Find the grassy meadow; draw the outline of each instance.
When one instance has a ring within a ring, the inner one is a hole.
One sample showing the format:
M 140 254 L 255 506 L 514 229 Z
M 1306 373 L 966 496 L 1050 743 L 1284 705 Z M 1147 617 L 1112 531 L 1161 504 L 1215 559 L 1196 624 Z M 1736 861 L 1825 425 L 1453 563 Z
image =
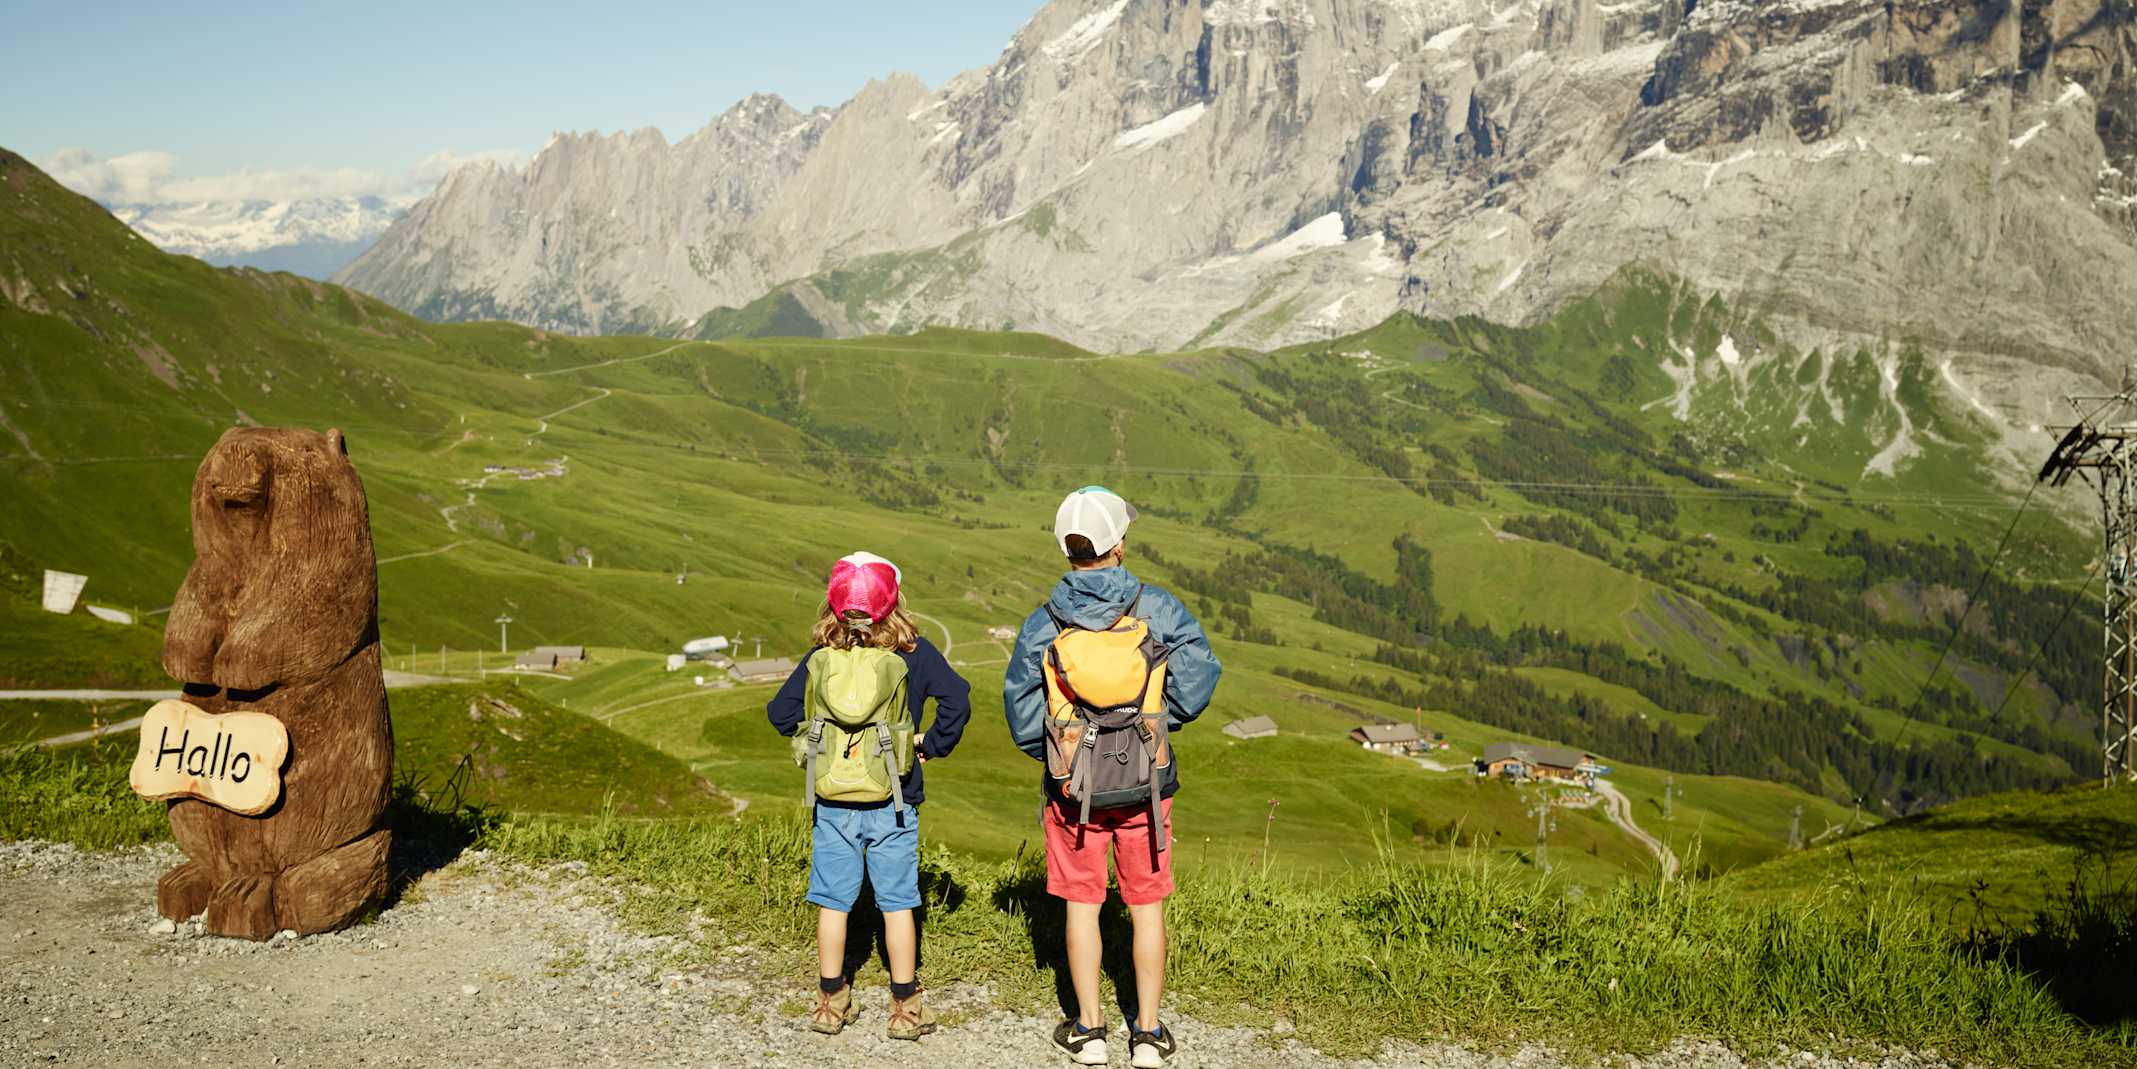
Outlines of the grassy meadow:
M 1227 670 L 1214 707 L 1183 734 L 1175 968 L 1198 1015 L 1274 1011 L 1329 1046 L 1442 1035 L 1491 1046 L 1537 1030 L 1602 1051 L 1707 1035 L 1742 1047 L 1899 1045 L 2004 1065 L 2116 1064 L 2131 1060 L 2129 1012 L 2072 1000 L 2085 933 L 2126 939 L 2128 910 L 2100 860 L 2129 843 L 2125 795 L 2060 791 L 2093 775 L 2098 604 L 2086 590 L 2090 519 L 2050 493 L 2019 514 L 2016 472 L 1918 352 L 1790 350 L 1745 311 L 1636 272 L 1529 328 L 1400 316 L 1368 332 L 1287 350 L 1098 355 L 1040 335 L 931 329 L 886 339 L 574 337 L 504 324 L 430 325 L 339 287 L 160 254 L 97 207 L 0 151 L 0 241 L 11 253 L 0 318 L 0 687 L 160 687 L 158 619 L 190 562 L 188 489 L 201 455 L 231 425 L 340 427 L 366 485 L 388 667 L 464 681 L 393 692 L 401 827 L 534 860 L 580 860 L 627 883 L 635 923 L 680 932 L 699 911 L 802 948 L 800 776 L 762 716 L 770 687 L 701 687 L 661 662 L 685 640 L 719 633 L 768 655 L 800 655 L 830 561 L 860 547 L 897 559 L 926 632 L 973 683 L 974 717 L 962 747 L 928 770 L 929 975 L 989 981 L 1010 1001 L 1044 998 L 1056 912 L 1037 890 L 1035 768 L 1008 744 L 997 695 L 1008 650 L 985 634 L 1032 611 L 1060 573 L 1047 522 L 1064 489 L 1100 482 L 1139 505 L 1128 562 L 1200 615 Z M 125 743 L 0 755 L 0 832 L 108 847 L 160 838 L 162 813 L 124 790 Z M 1468 760 L 1500 740 L 1582 747 L 1602 757 L 1638 822 L 1684 861 L 1686 880 L 1662 883 L 1654 855 L 1567 792 L 1476 780 Z M 46 567 L 90 575 L 86 600 L 145 613 L 132 627 L 39 612 L 34 587 Z M 127 709 L 0 701 L 0 744 L 46 738 Z M 1344 733 L 1380 721 L 1418 723 L 1452 745 L 1420 762 L 1361 751 Z M 500 676 L 501 643 L 590 645 L 592 662 L 561 673 Z M 1217 729 L 1253 714 L 1275 719 L 1278 737 L 1241 743 Z M 1909 426 L 1917 455 L 1887 472 L 1877 464 Z
M 2137 1048 L 2127 1003 L 2068 989 L 2078 944 L 2057 925 L 2091 916 L 2044 907 L 2034 925 L 1959 934 L 1899 886 L 1851 880 L 1780 895 L 1740 894 L 1732 882 L 1625 876 L 1595 887 L 1566 874 L 1543 877 L 1483 846 L 1404 844 L 1384 836 L 1342 870 L 1205 859 L 1181 842 L 1180 890 L 1168 903 L 1174 1002 L 1205 1021 L 1291 1024 L 1300 1039 L 1331 1051 L 1369 1051 L 1385 1038 L 1446 1039 L 1495 1050 L 1542 1037 L 1563 1050 L 1642 1052 L 1690 1035 L 1755 1053 L 1790 1047 L 1865 1053 L 1897 1046 L 1977 1063 L 2032 1067 L 2122 1064 Z M 422 689 L 402 705 L 394 827 L 416 843 L 398 886 L 455 850 L 474 845 L 532 863 L 579 862 L 622 887 L 625 919 L 642 930 L 684 937 L 687 956 L 717 957 L 739 939 L 798 977 L 811 967 L 807 826 L 796 811 L 732 812 L 706 792 L 668 814 L 632 817 L 619 810 L 624 780 L 662 789 L 691 779 L 681 763 L 503 683 Z M 1061 906 L 1044 894 L 1043 864 L 1031 848 L 1003 857 L 977 856 L 930 838 L 923 848 L 923 964 L 931 983 L 986 982 L 1002 1004 L 1035 1011 L 1059 999 Z M 130 748 L 106 745 L 0 753 L 0 832 L 107 849 L 163 837 L 162 805 L 140 801 L 122 783 Z M 579 780 L 576 790 L 549 791 L 557 776 L 583 776 L 584 761 L 555 761 L 565 747 L 599 749 L 615 781 Z M 877 919 L 861 910 L 852 965 L 861 984 L 882 983 L 880 962 L 867 957 Z M 1102 917 L 1114 952 L 1126 949 L 1126 917 L 1117 904 Z M 2126 942 L 2131 903 L 2107 915 Z M 1126 975 L 1117 952 L 1107 974 Z M 452 756 L 469 741 L 477 758 Z

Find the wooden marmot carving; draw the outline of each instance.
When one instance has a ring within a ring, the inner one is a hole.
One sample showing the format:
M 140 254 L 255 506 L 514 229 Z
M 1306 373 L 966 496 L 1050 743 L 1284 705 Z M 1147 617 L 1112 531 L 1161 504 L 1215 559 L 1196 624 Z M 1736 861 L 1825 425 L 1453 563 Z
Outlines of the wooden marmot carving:
M 386 890 L 389 833 L 382 823 L 390 792 L 392 738 L 377 631 L 376 576 L 365 494 L 339 431 L 236 427 L 224 433 L 202 463 L 193 486 L 191 506 L 195 559 L 169 613 L 163 652 L 163 668 L 186 687 L 187 701 L 211 713 L 245 711 L 272 715 L 286 726 L 290 747 L 281 802 L 257 816 L 241 815 L 200 800 L 174 800 L 168 809 L 173 835 L 189 859 L 158 881 L 158 912 L 177 921 L 205 913 L 205 928 L 216 934 L 265 940 L 284 928 L 307 934 L 342 928 L 382 899 Z

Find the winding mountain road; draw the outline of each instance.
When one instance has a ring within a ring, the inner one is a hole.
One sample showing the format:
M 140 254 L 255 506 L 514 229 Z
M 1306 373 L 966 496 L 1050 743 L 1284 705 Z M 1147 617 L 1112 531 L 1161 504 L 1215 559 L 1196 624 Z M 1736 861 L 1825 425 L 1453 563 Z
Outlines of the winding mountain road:
M 1679 863 L 1675 853 L 1652 835 L 1639 827 L 1633 818 L 1632 805 L 1629 799 L 1609 783 L 1598 780 L 1595 786 L 1605 803 L 1605 816 L 1656 857 L 1661 865 L 1665 881 L 1677 879 Z

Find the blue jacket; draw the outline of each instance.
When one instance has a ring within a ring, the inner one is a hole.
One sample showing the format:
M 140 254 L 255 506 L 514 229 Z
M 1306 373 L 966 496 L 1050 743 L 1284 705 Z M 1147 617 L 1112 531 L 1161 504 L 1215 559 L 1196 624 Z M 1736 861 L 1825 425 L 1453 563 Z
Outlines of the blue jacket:
M 935 718 L 915 745 L 917 752 L 933 759 L 947 756 L 958 743 L 970 716 L 969 685 L 926 638 L 919 638 L 915 650 L 898 654 L 906 662 L 909 706 L 916 732 L 921 729 L 925 702 L 931 697 L 936 701 Z M 767 705 L 768 720 L 782 736 L 793 736 L 806 718 L 805 697 L 808 674 L 808 656 L 804 659 Z M 903 782 L 904 802 L 916 807 L 924 801 L 923 766 L 917 760 Z M 888 805 L 888 801 L 873 803 L 846 803 L 818 799 L 818 805 L 843 808 L 875 808 Z
M 1047 647 L 1061 631 L 1054 614 L 1083 628 L 1110 628 L 1134 602 L 1136 615 L 1147 622 L 1155 640 L 1170 649 L 1164 691 L 1168 728 L 1174 731 L 1197 718 L 1210 703 L 1222 669 L 1200 624 L 1176 597 L 1158 588 L 1144 585 L 1124 566 L 1067 572 L 1053 590 L 1047 606 L 1034 611 L 1024 622 L 1005 673 L 1004 706 L 1012 739 L 1025 754 L 1043 762 L 1046 752 L 1044 658 Z M 1164 786 L 1165 797 L 1177 790 L 1177 753 L 1172 776 Z M 1058 798 L 1058 787 L 1041 771 L 1047 795 Z

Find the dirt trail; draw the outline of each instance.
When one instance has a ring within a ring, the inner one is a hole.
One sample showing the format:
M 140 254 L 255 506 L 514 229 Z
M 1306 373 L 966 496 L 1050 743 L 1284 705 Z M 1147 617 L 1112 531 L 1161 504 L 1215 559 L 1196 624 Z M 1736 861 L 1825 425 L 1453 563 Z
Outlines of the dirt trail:
M 912 1046 L 883 1037 L 886 991 L 864 983 L 860 1022 L 836 1038 L 811 1034 L 800 1016 L 813 980 L 773 974 L 765 955 L 741 945 L 692 959 L 675 939 L 635 935 L 618 923 L 615 888 L 585 877 L 575 863 L 528 869 L 472 852 L 422 879 L 406 899 L 369 924 L 330 935 L 253 943 L 198 936 L 188 924 L 163 933 L 152 907 L 156 875 L 180 857 L 169 845 L 101 855 L 43 843 L 0 843 L 0 1065 L 169 1068 L 174 1065 L 427 1067 L 754 1066 L 952 1065 L 964 1069 L 1024 1069 L 1067 1065 L 1047 1041 L 1052 1019 L 1001 1009 L 985 987 L 950 983 L 929 992 L 946 1028 Z M 1265 1031 L 1209 1025 L 1168 1013 L 1182 1041 L 1174 1067 L 1550 1069 L 1573 1064 L 1535 1047 L 1500 1057 L 1452 1046 L 1391 1043 L 1373 1059 L 1333 1059 Z M 1619 1069 L 1740 1069 L 1744 1062 L 1715 1046 L 1684 1044 L 1648 1057 L 1610 1059 Z M 1827 1069 L 1865 1064 L 1783 1052 L 1764 1066 Z M 1902 1055 L 1885 1064 L 1923 1069 L 1939 1061 Z
M 529 380 L 587 370 L 643 361 L 659 357 L 694 344 L 705 344 L 697 341 L 685 341 L 654 352 L 635 356 L 618 358 L 582 365 L 544 371 L 523 373 L 523 377 Z
M 474 506 L 479 491 L 486 488 L 491 480 L 504 472 L 486 474 L 477 479 L 456 481 L 456 486 L 467 491 L 461 503 L 442 507 L 439 511 L 450 533 L 459 533 L 458 522 L 454 514 Z M 697 342 L 681 342 L 655 352 L 554 370 L 523 373 L 523 378 L 534 379 L 648 360 L 671 353 Z M 531 447 L 535 438 L 546 434 L 553 419 L 612 396 L 613 390 L 603 387 L 593 387 L 594 395 L 538 417 L 536 428 L 525 441 Z M 432 549 L 382 559 L 376 563 L 382 564 L 447 553 L 467 544 L 469 540 L 463 539 Z M 475 433 L 471 431 L 453 446 L 466 442 Z

